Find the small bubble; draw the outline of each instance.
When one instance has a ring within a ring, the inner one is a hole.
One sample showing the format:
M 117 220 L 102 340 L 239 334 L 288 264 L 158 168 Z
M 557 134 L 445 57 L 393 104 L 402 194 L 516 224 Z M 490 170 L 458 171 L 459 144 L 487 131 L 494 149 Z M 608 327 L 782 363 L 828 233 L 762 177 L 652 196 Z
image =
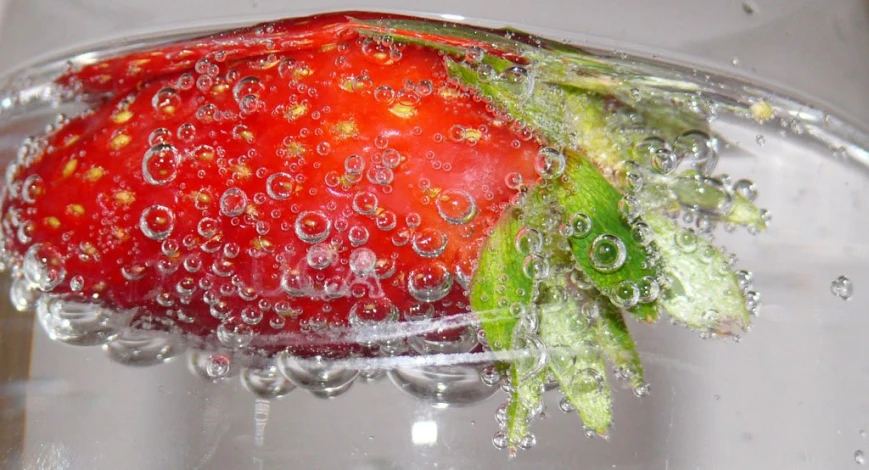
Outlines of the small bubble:
M 314 269 L 320 270 L 324 269 L 333 264 L 337 257 L 337 254 L 333 248 L 327 244 L 319 243 L 312 246 L 307 252 L 306 259 L 309 266 Z
M 836 296 L 844 300 L 848 300 L 852 297 L 853 293 L 853 285 L 851 281 L 848 277 L 842 275 L 837 278 L 831 282 L 830 287 L 831 292 Z
M 744 1 L 742 4 L 742 8 L 744 12 L 748 15 L 752 15 L 756 13 L 758 9 L 757 8 L 756 4 L 752 1 Z
M 551 179 L 559 177 L 564 173 L 566 165 L 566 157 L 560 152 L 552 148 L 546 147 L 539 151 L 535 161 L 535 170 L 540 176 L 546 179 Z
M 181 98 L 177 91 L 169 87 L 164 87 L 155 93 L 152 99 L 152 106 L 154 110 L 163 114 L 174 114 L 177 108 L 181 103 Z
M 502 431 L 498 431 L 493 435 L 492 442 L 495 448 L 500 449 L 498 450 L 503 450 L 507 448 L 508 442 L 506 434 Z
M 616 285 L 613 291 L 612 299 L 615 304 L 621 308 L 626 309 L 632 308 L 639 302 L 641 293 L 639 287 L 633 281 L 625 280 Z
M 854 453 L 854 459 L 856 464 L 862 465 L 866 463 L 866 458 L 864 452 L 861 450 L 856 450 Z
M 451 189 L 442 192 L 436 198 L 435 204 L 440 216 L 449 223 L 455 225 L 465 224 L 471 221 L 477 213 L 477 206 L 473 197 L 466 191 Z
M 445 251 L 448 240 L 447 235 L 435 228 L 425 228 L 414 233 L 412 240 L 412 246 L 414 251 L 421 256 L 427 258 L 435 258 L 439 256 Z
M 385 231 L 391 230 L 396 227 L 397 221 L 397 217 L 395 213 L 386 209 L 375 217 L 375 223 L 378 229 Z
M 518 231 L 514 241 L 514 246 L 519 253 L 526 255 L 540 253 L 543 248 L 543 235 L 537 230 L 532 228 L 524 227 Z
M 354 226 L 349 229 L 348 234 L 348 239 L 353 247 L 358 246 L 365 244 L 369 239 L 369 232 L 365 227 L 361 226 Z
M 584 214 L 579 213 L 571 216 L 569 223 L 573 229 L 573 237 L 578 238 L 584 238 L 589 235 L 592 229 L 592 221 L 590 217 Z
M 349 262 L 351 271 L 357 275 L 362 276 L 368 276 L 375 272 L 377 262 L 377 258 L 372 250 L 365 248 L 359 248 L 350 253 Z
M 612 272 L 618 270 L 624 265 L 627 255 L 626 248 L 623 241 L 617 237 L 609 234 L 602 234 L 595 238 L 590 249 L 589 255 L 591 260 L 592 266 L 597 270 L 603 272 Z
M 49 245 L 41 244 L 35 244 L 28 249 L 23 258 L 22 267 L 23 273 L 26 279 L 33 285 L 43 291 L 50 291 L 62 283 L 66 275 L 64 263 L 63 259 L 58 251 Z
M 530 279 L 535 280 L 544 279 L 548 277 L 550 269 L 547 259 L 539 255 L 532 254 L 525 257 L 522 264 L 523 274 Z
M 745 179 L 741 179 L 734 183 L 733 188 L 734 192 L 750 201 L 754 201 L 757 197 L 757 190 L 753 182 Z
M 286 200 L 292 195 L 295 184 L 292 176 L 284 172 L 281 172 L 270 175 L 266 182 L 266 193 L 272 198 L 276 200 Z
M 692 130 L 684 133 L 679 136 L 674 143 L 674 148 L 677 155 L 683 161 L 687 161 L 691 164 L 701 173 L 707 175 L 713 172 L 718 162 L 717 147 L 717 140 L 700 130 Z
M 324 240 L 329 236 L 331 228 L 331 223 L 328 217 L 323 213 L 319 211 L 308 211 L 300 213 L 294 224 L 296 235 L 303 241 L 307 243 L 318 243 Z
M 228 217 L 235 217 L 241 215 L 247 206 L 248 202 L 248 198 L 245 192 L 238 188 L 228 188 L 223 194 L 220 199 L 220 210 L 222 214 Z
M 231 368 L 231 362 L 229 356 L 222 354 L 212 354 L 205 360 L 205 371 L 209 378 L 214 379 L 219 379 L 228 376 Z
M 354 194 L 352 202 L 352 208 L 358 213 L 364 215 L 369 215 L 376 212 L 378 203 L 378 197 L 373 193 L 365 191 Z
M 412 269 L 408 275 L 408 290 L 414 298 L 422 302 L 433 302 L 444 298 L 450 291 L 452 287 L 453 279 L 452 275 L 448 267 L 444 263 L 433 261 L 433 262 L 420 264 Z
M 154 240 L 162 240 L 168 237 L 174 229 L 175 217 L 174 212 L 166 206 L 158 205 L 151 205 L 142 212 L 140 219 L 139 226 L 145 236 Z
M 142 167 L 143 177 L 148 184 L 155 185 L 164 185 L 175 179 L 180 161 L 180 156 L 174 146 L 164 143 L 160 143 L 150 148 L 146 153 L 142 161 Z
M 763 146 L 766 142 L 765 136 L 761 134 L 757 134 L 755 140 L 758 146 Z

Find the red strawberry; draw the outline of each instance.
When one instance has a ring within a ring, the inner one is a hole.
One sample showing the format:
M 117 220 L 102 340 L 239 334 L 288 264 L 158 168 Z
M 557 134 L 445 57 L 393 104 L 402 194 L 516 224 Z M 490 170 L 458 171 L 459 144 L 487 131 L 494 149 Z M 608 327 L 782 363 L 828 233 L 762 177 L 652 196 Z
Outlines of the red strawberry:
M 98 303 L 113 310 L 136 309 L 134 323 L 142 328 L 175 327 L 199 337 L 274 350 L 290 347 L 298 353 L 324 353 L 323 343 L 336 343 L 335 330 L 429 315 L 448 316 L 468 311 L 466 288 L 481 248 L 496 221 L 523 185 L 537 181 L 533 165 L 541 145 L 482 100 L 448 81 L 442 56 L 430 49 L 359 37 L 344 15 L 327 15 L 303 21 L 295 20 L 187 42 L 158 51 L 141 52 L 91 65 L 60 80 L 83 92 L 109 94 L 93 111 L 59 126 L 14 169 L 3 201 L 5 248 L 23 264 L 24 275 L 54 297 Z

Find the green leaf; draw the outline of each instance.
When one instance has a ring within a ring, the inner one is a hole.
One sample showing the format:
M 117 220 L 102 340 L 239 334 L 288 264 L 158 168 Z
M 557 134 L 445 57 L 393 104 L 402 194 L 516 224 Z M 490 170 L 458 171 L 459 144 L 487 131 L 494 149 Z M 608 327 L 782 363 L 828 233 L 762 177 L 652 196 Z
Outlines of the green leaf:
M 550 298 L 540 307 L 540 337 L 547 348 L 548 356 L 548 369 L 561 386 L 561 391 L 575 408 L 588 428 L 602 435 L 606 434 L 612 419 L 612 402 L 611 393 L 606 374 L 606 366 L 595 343 L 596 334 L 589 318 L 583 317 L 574 297 L 568 295 L 556 283 L 546 295 Z
M 574 227 L 574 235 L 570 237 L 570 244 L 577 263 L 592 284 L 617 305 L 625 308 L 638 319 L 651 322 L 657 319 L 657 308 L 654 302 L 636 302 L 625 301 L 627 291 L 658 276 L 653 261 L 642 244 L 635 239 L 630 226 L 625 221 L 620 208 L 623 197 L 598 171 L 594 166 L 584 160 L 573 151 L 568 151 L 564 177 L 553 184 L 552 193 L 566 213 L 571 215 L 571 222 Z
M 622 312 L 604 297 L 591 293 L 587 293 L 591 298 L 587 301 L 596 303 L 599 312 L 594 331 L 594 339 L 600 348 L 605 358 L 616 367 L 620 375 L 627 379 L 635 390 L 639 390 L 645 386 L 644 373 L 640 357 L 622 314 Z
M 510 211 L 502 216 L 482 250 L 470 289 L 470 299 L 471 307 L 479 319 L 491 349 L 495 351 L 510 351 L 515 327 L 520 318 L 514 312 L 517 308 L 526 309 L 531 303 L 533 284 L 532 280 L 523 274 L 522 264 L 523 258 L 516 250 L 515 239 L 521 225 L 514 211 Z
M 730 267 L 722 252 L 703 237 L 688 229 L 681 228 L 673 221 L 661 215 L 649 213 L 643 218 L 654 234 L 656 244 L 662 256 L 662 263 L 669 285 L 659 297 L 659 301 L 671 317 L 691 328 L 705 332 L 728 335 L 747 328 L 750 323 L 750 316 L 745 296 L 740 287 L 737 275 Z

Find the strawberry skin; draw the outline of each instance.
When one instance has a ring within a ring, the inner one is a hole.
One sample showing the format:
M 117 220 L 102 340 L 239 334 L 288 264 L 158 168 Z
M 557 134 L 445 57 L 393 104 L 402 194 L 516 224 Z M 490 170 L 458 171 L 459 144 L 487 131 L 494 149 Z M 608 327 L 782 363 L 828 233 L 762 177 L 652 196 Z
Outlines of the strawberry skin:
M 36 145 L 10 171 L 2 204 L 4 247 L 30 282 L 61 298 L 94 302 L 116 310 L 135 309 L 134 326 L 141 328 L 175 328 L 206 340 L 218 337 L 224 344 L 319 355 L 345 328 L 468 312 L 467 289 L 479 252 L 496 222 L 520 190 L 538 180 L 533 166 L 541 146 L 521 126 L 448 80 L 442 55 L 423 47 L 380 42 L 356 35 L 343 15 L 325 15 L 311 19 L 270 25 L 109 60 L 61 78 L 61 82 L 83 92 L 105 96 L 88 114 L 70 119 Z

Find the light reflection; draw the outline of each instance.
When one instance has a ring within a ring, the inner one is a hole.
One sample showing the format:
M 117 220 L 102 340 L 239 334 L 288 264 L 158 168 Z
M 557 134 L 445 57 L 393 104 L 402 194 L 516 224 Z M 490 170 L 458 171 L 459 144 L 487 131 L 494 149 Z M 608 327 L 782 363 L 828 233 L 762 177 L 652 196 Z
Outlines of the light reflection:
M 436 422 L 432 421 L 417 421 L 412 425 L 411 434 L 413 445 L 425 445 L 430 446 L 436 444 L 438 435 L 438 427 Z

